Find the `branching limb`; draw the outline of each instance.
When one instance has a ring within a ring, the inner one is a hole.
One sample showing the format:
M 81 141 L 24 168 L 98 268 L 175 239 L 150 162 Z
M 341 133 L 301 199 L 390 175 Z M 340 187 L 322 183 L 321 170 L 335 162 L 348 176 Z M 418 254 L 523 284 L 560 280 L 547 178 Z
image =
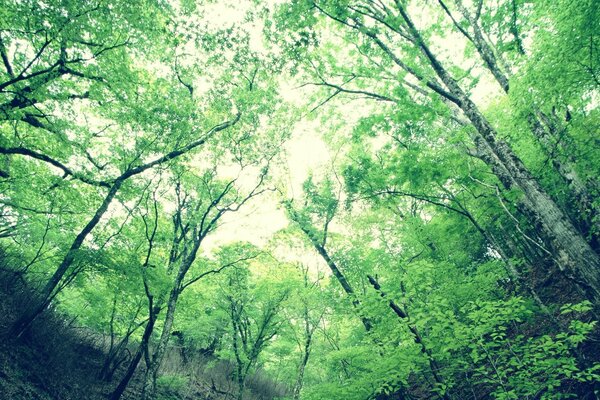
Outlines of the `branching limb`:
M 236 265 L 243 262 L 251 260 L 256 258 L 261 254 L 255 254 L 248 256 L 239 258 L 234 261 L 225 264 L 216 269 L 210 270 L 202 273 L 185 283 L 181 286 L 181 290 L 183 290 L 192 284 L 205 277 L 212 274 L 217 274 L 225 269 Z
M 73 171 L 68 167 L 59 161 L 42 153 L 23 147 L 0 147 L 0 154 L 10 155 L 14 155 L 16 154 L 25 156 L 43 161 L 63 171 L 63 177 L 71 176 L 73 178 L 88 184 L 95 186 L 110 188 L 110 183 L 106 181 L 99 181 L 88 178 L 78 173 Z
M 2 37 L 0 34 L 0 55 L 1 57 L 6 70 L 9 77 L 14 78 L 14 72 L 9 59 L 8 56 L 5 45 L 2 39 Z

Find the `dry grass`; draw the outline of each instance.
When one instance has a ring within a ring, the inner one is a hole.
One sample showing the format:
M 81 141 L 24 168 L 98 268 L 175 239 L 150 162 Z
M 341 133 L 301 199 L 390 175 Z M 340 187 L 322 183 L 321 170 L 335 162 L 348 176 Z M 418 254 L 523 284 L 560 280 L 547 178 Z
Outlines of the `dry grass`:
M 122 375 L 124 366 L 116 373 L 112 382 L 103 382 L 97 377 L 106 353 L 105 338 L 98 333 L 73 325 L 74 318 L 61 315 L 54 310 L 49 310 L 36 319 L 28 332 L 18 340 L 7 336 L 8 329 L 19 313 L 35 296 L 35 291 L 25 281 L 22 275 L 12 269 L 8 258 L 0 248 L 0 399 L 23 400 L 106 400 Z M 166 353 L 159 381 L 158 400 L 225 400 L 234 398 L 237 387 L 232 379 L 234 367 L 232 363 L 204 355 L 198 351 L 172 346 Z M 261 370 L 248 378 L 246 400 L 270 400 L 287 395 L 286 387 L 269 379 Z M 142 364 L 122 399 L 127 400 L 139 399 L 142 384 L 143 366 Z M 186 352 L 185 363 L 182 355 L 182 351 Z

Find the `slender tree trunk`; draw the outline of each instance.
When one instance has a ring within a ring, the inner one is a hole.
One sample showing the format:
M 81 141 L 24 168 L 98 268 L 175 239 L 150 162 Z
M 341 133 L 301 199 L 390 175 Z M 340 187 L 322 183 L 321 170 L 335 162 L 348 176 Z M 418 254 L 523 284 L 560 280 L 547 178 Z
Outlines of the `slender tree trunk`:
M 238 394 L 236 399 L 239 400 L 243 400 L 243 398 L 245 387 L 245 377 L 242 372 L 238 376 Z
M 472 34 L 464 36 L 473 44 L 484 61 L 488 69 L 505 92 L 509 92 L 509 77 L 502 71 L 495 53 L 492 47 L 488 43 L 483 34 L 478 23 L 473 16 L 464 6 L 460 0 L 455 3 L 457 3 L 459 10 L 468 21 L 472 29 Z M 464 32 L 461 27 L 461 32 Z M 455 25 L 459 28 L 458 24 Z
M 293 390 L 293 400 L 299 400 L 301 392 L 303 386 L 304 374 L 306 366 L 308 362 L 310 355 L 310 351 L 307 349 L 310 345 L 310 339 L 308 339 L 303 354 L 298 370 L 298 374 L 296 380 Z
M 355 291 L 347 280 L 345 276 L 334 261 L 332 260 L 324 246 L 320 243 L 312 232 L 304 226 L 295 210 L 294 210 L 290 204 L 288 207 L 290 218 L 298 224 L 300 228 L 309 239 L 313 245 L 313 246 L 326 263 L 341 286 L 348 296 L 351 298 L 353 306 L 358 310 L 360 306 L 360 302 L 356 296 Z M 372 330 L 372 323 L 367 317 L 360 315 L 361 320 L 367 331 Z
M 56 291 L 59 284 L 68 270 L 72 265 L 79 250 L 90 233 L 94 229 L 108 209 L 108 208 L 124 181 L 117 180 L 112 186 L 101 204 L 97 209 L 94 215 L 76 237 L 61 263 L 40 293 L 40 297 L 34 300 L 33 304 L 25 310 L 18 320 L 11 326 L 11 334 L 16 337 L 21 336 L 30 326 L 34 319 L 38 317 L 50 303 L 57 293 Z
M 185 258 L 181 262 L 170 291 L 162 332 L 155 350 L 150 360 L 146 377 L 144 394 L 143 398 L 153 397 L 156 391 L 156 381 L 158 376 L 158 372 L 165 354 L 171 334 L 178 300 L 183 288 L 182 284 L 187 273 L 195 259 L 200 246 L 205 236 L 202 234 L 194 239 L 192 248 Z
M 177 282 L 171 291 L 167 306 L 167 310 L 165 316 L 164 323 L 160 338 L 151 358 L 151 362 L 148 367 L 144 391 L 145 395 L 143 398 L 151 398 L 156 393 L 156 381 L 158 377 L 158 372 L 162 362 L 171 334 L 178 299 L 180 292 L 180 282 Z
M 444 379 L 440 374 L 441 368 L 424 342 L 418 329 L 415 325 L 408 322 L 408 315 L 406 311 L 396 304 L 393 300 L 389 300 L 388 304 L 394 312 L 406 325 L 413 336 L 413 341 L 419 345 L 429 364 L 430 370 L 436 383 L 441 387 L 445 387 Z M 370 275 L 366 275 L 369 281 L 375 290 L 379 293 L 381 297 L 386 298 L 386 293 L 381 288 L 381 287 L 375 278 Z M 445 392 L 440 396 L 444 399 L 449 400 L 450 398 L 448 394 Z
M 304 308 L 305 330 L 305 338 L 304 345 L 302 351 L 302 358 L 298 367 L 298 373 L 295 384 L 293 390 L 293 400 L 300 400 L 300 394 L 303 386 L 304 376 L 305 369 L 308 363 L 311 351 L 311 347 L 314 330 L 311 326 L 309 316 L 309 311 L 307 306 L 305 304 Z
M 245 379 L 243 366 L 243 362 L 241 357 L 241 353 L 240 344 L 238 340 L 238 336 L 239 328 L 237 322 L 236 308 L 234 302 L 234 300 L 230 298 L 230 313 L 232 325 L 231 324 L 232 332 L 232 339 L 233 349 L 236 360 L 236 377 L 238 388 L 237 400 L 243 400 L 243 395 L 245 383 Z
M 140 344 L 125 374 L 116 388 L 110 396 L 110 400 L 119 400 L 127 387 L 136 370 L 139 363 L 145 351 L 147 351 L 149 341 L 154 329 L 156 319 L 161 310 L 159 306 L 153 307 L 151 300 L 149 309 L 151 310 L 149 319 L 144 331 Z
M 116 360 L 122 349 L 126 344 L 129 337 L 129 329 L 125 337 L 120 340 L 115 348 L 115 340 L 114 323 L 117 307 L 117 296 L 116 292 L 113 301 L 111 315 L 109 323 L 109 327 L 110 343 L 108 352 L 106 356 L 102 367 L 98 375 L 100 379 L 108 382 L 112 378 L 114 370 L 118 367 L 119 363 Z M 137 315 L 136 313 L 134 320 Z

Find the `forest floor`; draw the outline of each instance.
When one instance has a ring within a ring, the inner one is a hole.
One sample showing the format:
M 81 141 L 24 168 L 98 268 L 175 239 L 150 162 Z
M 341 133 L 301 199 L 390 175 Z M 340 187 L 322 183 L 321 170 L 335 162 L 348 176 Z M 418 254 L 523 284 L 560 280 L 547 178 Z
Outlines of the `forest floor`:
M 124 365 L 117 371 L 112 381 L 106 382 L 99 379 L 98 375 L 106 355 L 98 338 L 94 333 L 76 326 L 76 320 L 68 320 L 54 311 L 47 311 L 35 321 L 30 330 L 18 340 L 7 337 L 6 333 L 11 322 L 15 320 L 17 312 L 31 294 L 15 277 L 8 277 L 3 273 L 0 280 L 0 400 L 106 400 L 117 385 L 124 372 Z M 192 356 L 183 366 L 179 355 L 180 349 L 173 348 L 165 361 L 166 366 L 157 400 L 222 400 L 232 398 L 236 386 L 230 378 L 233 364 L 208 357 Z M 269 400 L 286 394 L 282 387 L 260 375 L 249 378 L 247 400 Z M 144 366 L 140 366 L 122 399 L 127 400 L 140 399 Z
M 53 311 L 46 312 L 36 320 L 29 331 L 18 339 L 8 337 L 7 331 L 18 312 L 31 294 L 19 280 L 16 275 L 11 277 L 4 273 L 0 280 L 0 369 L 0 398 L 15 400 L 34 400 L 107 399 L 110 391 L 116 384 L 104 382 L 97 378 L 105 354 L 94 342 L 81 335 L 77 328 L 72 327 Z

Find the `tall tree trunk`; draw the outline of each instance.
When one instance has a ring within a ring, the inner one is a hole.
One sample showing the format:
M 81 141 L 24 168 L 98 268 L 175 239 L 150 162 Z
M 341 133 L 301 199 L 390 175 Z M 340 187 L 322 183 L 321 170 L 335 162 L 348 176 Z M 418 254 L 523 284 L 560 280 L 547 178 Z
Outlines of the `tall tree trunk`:
M 57 289 L 64 276 L 75 260 L 77 254 L 87 237 L 100 221 L 102 217 L 115 197 L 123 182 L 122 180 L 117 180 L 112 186 L 101 204 L 97 209 L 93 216 L 79 233 L 71 245 L 67 253 L 64 257 L 61 263 L 39 294 L 40 297 L 33 300 L 33 304 L 28 307 L 11 327 L 11 335 L 18 337 L 22 335 L 30 326 L 34 319 L 38 317 L 50 303 L 57 294 Z
M 156 391 L 156 381 L 158 377 L 158 373 L 166 351 L 171 334 L 173 324 L 178 300 L 180 295 L 184 288 L 183 283 L 186 275 L 196 258 L 197 253 L 206 233 L 202 233 L 195 237 L 191 249 L 187 256 L 182 260 L 174 280 L 171 287 L 162 331 L 158 342 L 150 360 L 147 371 L 143 397 L 144 399 L 153 397 Z
M 237 400 L 243 400 L 243 396 L 245 385 L 245 380 L 243 364 L 244 364 L 241 354 L 240 344 L 238 339 L 239 327 L 237 322 L 236 307 L 233 299 L 230 298 L 230 310 L 232 334 L 232 339 L 233 349 L 236 360 L 236 373 L 235 375 L 238 386 Z
M 300 363 L 298 367 L 298 372 L 295 384 L 293 390 L 293 400 L 299 400 L 304 380 L 304 375 L 305 369 L 308 363 L 311 351 L 312 340 L 314 331 L 314 326 L 312 329 L 311 327 L 308 308 L 305 304 L 304 308 L 305 330 L 305 339 L 302 351 L 302 357 Z
M 413 324 L 408 322 L 409 320 L 406 310 L 397 305 L 393 300 L 389 300 L 388 305 L 401 320 L 406 323 L 406 325 L 413 336 L 414 342 L 420 346 L 422 352 L 426 357 L 432 374 L 436 383 L 442 388 L 446 387 L 443 377 L 438 373 L 441 369 L 431 352 L 424 342 L 418 328 Z M 382 290 L 380 285 L 376 279 L 370 275 L 366 275 L 369 281 L 375 290 L 379 293 L 382 298 L 386 298 L 386 293 Z M 446 400 L 450 399 L 449 395 L 445 392 L 440 396 Z
M 506 188 L 519 190 L 522 194 L 520 201 L 534 219 L 534 223 L 539 223 L 552 248 L 555 261 L 566 277 L 574 282 L 577 286 L 595 306 L 597 310 L 600 309 L 600 258 L 583 236 L 579 233 L 568 217 L 542 188 L 520 160 L 505 142 L 497 140 L 497 133 L 472 101 L 431 52 L 402 5 L 397 2 L 399 11 L 407 25 L 410 33 L 435 72 L 453 96 L 458 100 L 457 104 L 476 129 L 475 141 L 486 150 L 482 157 Z
M 576 169 L 573 160 L 569 159 L 563 161 L 554 155 L 553 142 L 559 141 L 559 134 L 556 124 L 552 123 L 548 117 L 538 109 L 533 109 L 528 117 L 528 122 L 534 135 L 539 142 L 550 159 L 556 171 L 571 191 L 572 201 L 578 210 L 570 215 L 577 222 L 585 236 L 591 231 L 592 224 L 598 213 L 597 207 L 594 206 L 593 197 L 590 190 L 580 177 Z M 461 33 L 472 43 L 487 67 L 505 93 L 509 93 L 509 80 L 512 74 L 507 68 L 503 70 L 498 61 L 492 46 L 485 38 L 477 20 L 464 6 L 461 1 L 457 0 L 456 2 L 461 13 L 469 23 L 472 29 L 471 34 L 462 29 L 458 23 L 453 19 L 454 24 Z M 442 0 L 438 0 L 447 13 L 451 15 Z M 513 0 L 513 15 L 516 19 L 516 5 Z M 516 20 L 510 23 L 516 28 Z M 594 238 L 592 242 L 597 242 L 598 238 Z M 514 35 L 518 39 L 518 34 Z
M 90 233 L 98 224 L 125 181 L 146 171 L 156 166 L 162 165 L 183 155 L 202 145 L 216 133 L 235 125 L 239 120 L 242 114 L 238 113 L 234 119 L 217 125 L 210 129 L 203 137 L 184 146 L 171 151 L 152 161 L 128 169 L 112 182 L 109 191 L 101 204 L 97 209 L 92 218 L 84 227 L 76 237 L 61 263 L 40 293 L 39 299 L 35 299 L 33 304 L 18 318 L 11 328 L 10 332 L 12 336 L 20 336 L 27 330 L 35 318 L 40 315 L 58 293 L 60 283 L 75 260 L 77 253 Z
M 239 400 L 243 400 L 244 393 L 245 387 L 245 377 L 242 372 L 241 374 L 239 374 L 237 378 L 238 382 L 238 393 L 236 399 Z
M 472 29 L 472 33 L 470 34 L 463 30 L 455 20 L 455 25 L 474 46 L 484 61 L 487 67 L 501 87 L 505 92 L 509 92 L 509 75 L 502 70 L 499 61 L 492 47 L 486 40 L 477 20 L 475 18 L 464 6 L 460 0 L 457 0 L 456 2 L 460 12 L 468 21 Z M 445 7 L 442 0 L 438 0 L 443 7 Z M 450 13 L 446 8 L 444 9 L 449 13 Z
M 167 310 L 165 316 L 163 328 L 158 342 L 151 358 L 151 361 L 147 371 L 144 394 L 143 399 L 152 398 L 156 391 L 156 381 L 158 377 L 158 372 L 163 360 L 171 334 L 178 299 L 180 292 L 181 282 L 178 278 L 176 283 L 171 291 L 167 306 Z
M 372 325 L 371 321 L 360 313 L 360 302 L 356 295 L 354 290 L 342 272 L 338 267 L 336 263 L 332 260 L 324 246 L 320 243 L 313 233 L 304 225 L 299 216 L 292 206 L 288 204 L 287 209 L 291 219 L 297 223 L 300 228 L 310 241 L 315 249 L 325 262 L 345 292 L 351 299 L 353 305 L 358 311 L 362 322 L 366 330 L 369 331 L 372 329 Z
M 307 339 L 307 343 L 303 352 L 302 359 L 299 365 L 298 370 L 298 374 L 294 385 L 293 392 L 293 400 L 299 400 L 304 380 L 304 372 L 310 356 L 310 351 L 308 351 L 306 346 L 310 346 L 310 339 Z
M 161 308 L 158 306 L 153 306 L 151 298 L 150 301 L 149 307 L 150 311 L 150 314 L 148 322 L 146 326 L 139 346 L 125 374 L 119 383 L 117 387 L 110 396 L 110 400 L 119 400 L 127 387 L 136 370 L 139 363 L 145 351 L 147 351 L 150 338 L 153 332 L 156 320 Z

